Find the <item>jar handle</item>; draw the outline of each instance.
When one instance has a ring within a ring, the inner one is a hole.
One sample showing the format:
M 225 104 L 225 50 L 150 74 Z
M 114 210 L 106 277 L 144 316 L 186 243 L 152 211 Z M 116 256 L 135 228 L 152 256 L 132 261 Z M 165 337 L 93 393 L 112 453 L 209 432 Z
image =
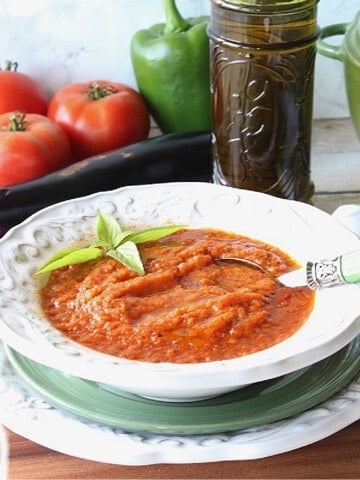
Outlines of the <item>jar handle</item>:
M 319 38 L 317 42 L 317 51 L 321 54 L 330 58 L 337 59 L 335 60 L 343 61 L 344 57 L 342 46 L 334 46 L 324 41 L 323 39 L 328 37 L 345 34 L 348 27 L 349 23 L 343 23 L 341 24 L 335 24 L 325 27 L 321 29 Z

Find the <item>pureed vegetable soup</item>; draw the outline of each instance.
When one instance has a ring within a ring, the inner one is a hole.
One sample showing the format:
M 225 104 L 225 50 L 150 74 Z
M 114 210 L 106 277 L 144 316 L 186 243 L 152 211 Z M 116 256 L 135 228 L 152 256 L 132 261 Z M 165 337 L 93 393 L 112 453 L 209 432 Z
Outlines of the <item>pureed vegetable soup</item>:
M 232 263 L 218 263 L 213 260 L 222 256 L 247 258 L 258 262 L 275 276 L 297 267 L 296 261 L 277 248 L 253 239 L 223 231 L 207 229 L 184 229 L 159 240 L 138 245 L 146 274 L 142 277 L 107 255 L 85 263 L 64 267 L 51 273 L 48 283 L 41 291 L 43 310 L 53 325 L 73 340 L 93 349 L 116 356 L 150 362 L 196 363 L 235 358 L 262 350 L 286 339 L 299 329 L 309 316 L 314 304 L 314 293 L 307 287 L 291 288 L 283 287 L 271 277 L 255 269 Z

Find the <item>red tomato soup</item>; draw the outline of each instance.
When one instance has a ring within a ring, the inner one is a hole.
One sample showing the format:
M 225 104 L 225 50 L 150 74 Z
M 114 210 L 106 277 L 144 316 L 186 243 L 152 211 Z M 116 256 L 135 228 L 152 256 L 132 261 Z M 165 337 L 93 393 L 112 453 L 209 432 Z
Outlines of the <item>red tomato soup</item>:
M 48 283 L 41 291 L 43 310 L 52 324 L 70 338 L 90 348 L 115 356 L 151 362 L 195 363 L 229 359 L 253 353 L 270 347 L 288 338 L 302 326 L 313 308 L 315 294 L 307 287 L 291 288 L 283 287 L 270 276 L 252 268 L 232 263 L 218 263 L 213 260 L 221 256 L 242 257 L 257 261 L 272 274 L 277 275 L 295 268 L 297 264 L 291 257 L 273 246 L 242 236 L 212 229 L 184 229 L 159 240 L 138 245 L 147 274 L 140 276 L 112 258 L 107 256 L 85 263 L 62 268 L 51 273 Z

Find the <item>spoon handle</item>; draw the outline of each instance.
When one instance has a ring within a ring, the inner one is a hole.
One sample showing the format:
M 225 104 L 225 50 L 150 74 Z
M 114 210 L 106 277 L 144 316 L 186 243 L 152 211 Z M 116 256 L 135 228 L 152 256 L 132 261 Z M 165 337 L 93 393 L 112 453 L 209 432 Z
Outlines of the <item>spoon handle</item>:
M 316 263 L 308 262 L 306 269 L 308 286 L 313 289 L 347 283 L 356 283 L 360 282 L 360 251 L 356 251 L 354 252 L 342 255 L 331 260 L 322 260 Z

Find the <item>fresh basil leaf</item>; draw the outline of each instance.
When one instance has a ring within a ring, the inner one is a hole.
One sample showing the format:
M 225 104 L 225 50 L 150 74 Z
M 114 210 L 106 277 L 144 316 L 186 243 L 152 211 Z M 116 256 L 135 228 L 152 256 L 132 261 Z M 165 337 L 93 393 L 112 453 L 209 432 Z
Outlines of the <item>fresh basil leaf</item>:
M 111 214 L 103 213 L 99 213 L 97 220 L 97 231 L 98 241 L 106 248 L 110 247 L 115 248 L 119 245 L 124 238 L 124 233 L 121 228 L 117 220 Z
M 114 258 L 119 261 L 124 265 L 142 276 L 145 272 L 140 255 L 135 243 L 128 241 L 115 248 L 117 249 L 107 250 L 106 254 Z
M 145 273 L 139 252 L 136 245 L 142 243 L 155 240 L 171 234 L 186 227 L 183 225 L 174 225 L 155 227 L 145 229 L 137 231 L 123 231 L 117 220 L 111 214 L 103 213 L 99 213 L 97 219 L 97 239 L 88 248 L 71 248 L 65 249 L 57 253 L 53 256 L 41 267 L 37 270 L 36 274 L 50 271 L 68 265 L 86 262 L 97 258 L 104 254 L 106 254 L 116 259 L 126 266 L 139 274 L 144 275 Z
M 69 247 L 71 248 L 64 249 L 58 252 L 57 252 L 51 257 L 38 269 L 37 273 L 41 270 L 48 266 L 50 264 L 66 256 L 75 251 L 79 250 L 79 247 Z
M 100 257 L 103 253 L 100 249 L 93 246 L 83 248 L 71 248 L 63 250 L 57 253 L 53 256 L 41 267 L 35 272 L 38 274 L 48 272 L 62 267 L 74 264 L 83 263 Z
M 108 242 L 100 240 L 97 240 L 91 243 L 92 246 L 102 248 L 105 252 L 109 249 L 114 249 L 120 244 L 129 236 L 131 232 L 128 232 L 124 231 L 123 233 L 122 231 L 122 236 L 120 241 L 119 244 L 115 245 L 109 244 Z
M 127 240 L 131 241 L 137 244 L 143 243 L 149 241 L 153 241 L 169 235 L 181 229 L 185 228 L 184 225 L 173 225 L 167 226 L 154 227 L 141 230 L 140 231 L 130 232 L 130 234 L 127 238 Z

